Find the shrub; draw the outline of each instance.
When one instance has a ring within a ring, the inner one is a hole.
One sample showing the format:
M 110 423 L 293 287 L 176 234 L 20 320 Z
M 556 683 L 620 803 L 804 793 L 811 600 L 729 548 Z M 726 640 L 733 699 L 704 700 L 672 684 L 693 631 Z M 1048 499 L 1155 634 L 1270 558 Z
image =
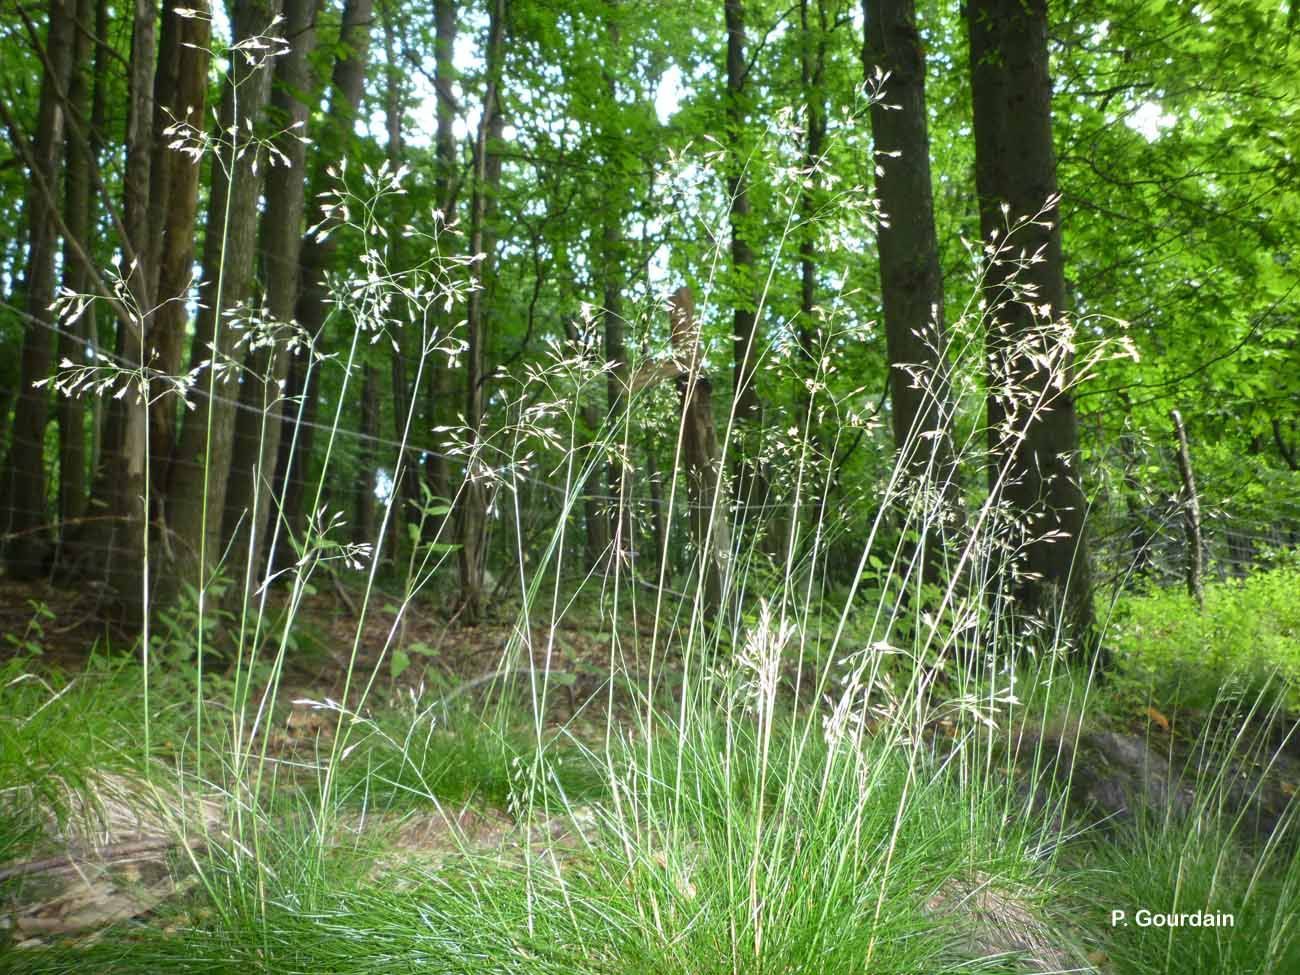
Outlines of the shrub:
M 1114 632 L 1118 685 L 1129 694 L 1140 693 L 1162 705 L 1206 710 L 1229 699 L 1250 703 L 1261 695 L 1295 712 L 1300 706 L 1300 568 L 1285 567 L 1207 585 L 1203 610 L 1199 610 L 1190 596 L 1180 590 L 1156 589 L 1122 602 Z

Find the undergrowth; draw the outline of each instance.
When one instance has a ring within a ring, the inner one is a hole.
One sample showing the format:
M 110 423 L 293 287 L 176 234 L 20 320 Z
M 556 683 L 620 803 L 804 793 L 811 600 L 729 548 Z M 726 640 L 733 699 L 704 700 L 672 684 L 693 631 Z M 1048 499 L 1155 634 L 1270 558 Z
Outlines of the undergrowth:
M 1118 679 L 1132 697 L 1152 701 L 1155 706 L 1209 711 L 1227 698 L 1248 702 L 1264 693 L 1292 713 L 1300 714 L 1300 598 L 1300 568 L 1293 565 L 1210 583 L 1205 588 L 1203 611 L 1190 596 L 1180 590 L 1155 588 L 1124 600 L 1113 630 Z

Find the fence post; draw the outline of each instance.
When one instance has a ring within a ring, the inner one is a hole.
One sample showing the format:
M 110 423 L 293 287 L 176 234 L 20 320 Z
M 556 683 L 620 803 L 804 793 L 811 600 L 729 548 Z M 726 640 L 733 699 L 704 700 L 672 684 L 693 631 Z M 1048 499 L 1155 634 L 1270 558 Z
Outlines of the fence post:
M 1184 499 L 1183 512 L 1184 527 L 1188 550 L 1186 571 L 1189 594 L 1195 599 L 1199 608 L 1203 609 L 1204 598 L 1203 587 L 1203 569 L 1201 517 L 1185 427 L 1178 409 L 1169 411 L 1177 441 L 1177 459 L 1182 482 Z

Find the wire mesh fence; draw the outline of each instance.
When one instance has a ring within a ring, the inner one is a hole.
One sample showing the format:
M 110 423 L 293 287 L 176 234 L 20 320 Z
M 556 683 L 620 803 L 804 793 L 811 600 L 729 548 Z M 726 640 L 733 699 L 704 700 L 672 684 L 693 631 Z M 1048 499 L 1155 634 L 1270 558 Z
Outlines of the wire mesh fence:
M 1090 546 L 1096 584 L 1113 589 L 1145 584 L 1179 585 L 1187 578 L 1193 546 L 1186 525 L 1190 502 L 1172 443 L 1139 445 L 1126 438 L 1117 447 L 1093 454 L 1085 476 L 1091 497 Z M 1239 576 L 1273 564 L 1300 548 L 1300 475 L 1257 457 L 1225 458 L 1213 450 L 1207 462 L 1193 442 L 1190 459 L 1196 476 L 1202 571 L 1208 581 Z M 572 543 L 583 545 L 583 514 L 592 512 L 614 524 L 623 520 L 611 510 L 626 505 L 632 533 L 620 543 L 658 558 L 669 549 L 662 527 L 669 507 L 686 514 L 693 504 L 686 491 L 670 491 L 673 443 L 665 442 L 655 470 L 633 469 L 624 477 L 622 493 L 614 494 L 602 470 L 582 484 L 568 483 L 543 465 L 512 469 L 500 480 L 519 501 L 522 526 L 503 532 L 514 547 L 541 536 L 546 524 L 565 517 L 575 521 Z M 391 492 L 406 492 L 391 523 L 390 555 L 399 551 L 417 514 L 408 510 L 421 493 L 411 485 L 424 480 L 434 459 L 446 462 L 452 489 L 464 477 L 464 454 L 435 433 L 416 431 L 404 441 L 349 426 L 346 415 L 338 425 L 300 419 L 296 422 L 333 435 L 339 443 L 323 496 L 332 509 L 352 511 L 358 491 L 372 491 L 380 502 Z M 52 542 L 39 563 L 15 566 L 24 573 L 76 579 L 82 585 L 106 584 L 117 560 L 131 558 L 137 549 L 125 535 L 130 525 L 85 534 L 78 529 L 113 518 L 92 503 L 83 516 L 57 521 L 58 467 L 54 423 L 47 429 L 47 507 L 21 520 Z M 776 495 L 743 505 L 751 534 L 760 518 L 783 524 L 802 518 L 822 519 L 828 514 L 827 499 L 808 495 L 797 502 Z M 12 571 L 15 567 L 10 526 L 0 520 L 0 542 Z M 233 385 L 213 397 L 247 411 Z M 870 493 L 859 484 L 847 494 L 870 505 Z M 172 467 L 194 465 L 194 461 L 177 456 L 167 460 Z M 842 521 L 850 514 L 847 503 L 832 510 Z M 393 482 L 399 456 L 404 473 L 401 485 Z M 438 540 L 451 543 L 454 532 L 442 530 Z M 361 526 L 358 536 L 372 535 L 374 526 Z M 844 571 L 851 571 L 856 559 L 843 559 Z M 165 513 L 159 512 L 155 524 L 166 526 Z M 190 395 L 205 396 L 202 383 Z M 41 322 L 41 326 L 62 332 L 58 325 Z M 870 522 L 870 510 L 864 510 L 863 525 Z M 282 409 L 292 419 L 292 403 Z M 79 547 L 68 543 L 80 534 Z M 687 519 L 677 518 L 678 532 Z M 852 527 L 845 529 L 851 546 Z

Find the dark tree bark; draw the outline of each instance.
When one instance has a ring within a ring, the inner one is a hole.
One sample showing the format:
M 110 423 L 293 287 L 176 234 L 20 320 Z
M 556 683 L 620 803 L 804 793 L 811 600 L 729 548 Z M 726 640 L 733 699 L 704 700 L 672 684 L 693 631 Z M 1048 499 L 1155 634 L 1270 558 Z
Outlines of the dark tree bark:
M 800 9 L 802 38 L 801 51 L 801 82 L 805 104 L 805 136 L 803 166 L 810 183 L 800 198 L 800 217 L 803 225 L 799 250 L 800 284 L 800 341 L 810 368 L 809 380 L 814 379 L 818 357 L 814 348 L 818 250 L 815 222 L 821 184 L 817 168 L 824 151 L 826 128 L 825 68 L 829 29 L 824 0 L 815 0 L 815 23 L 813 12 L 814 0 L 801 0 Z M 805 394 L 805 414 L 813 408 L 811 395 Z
M 296 410 L 286 407 L 282 385 L 287 380 L 290 358 L 282 326 L 292 322 L 300 290 L 299 263 L 304 226 L 307 148 L 302 139 L 309 114 L 305 100 L 311 87 L 310 57 L 316 46 L 316 23 L 321 0 L 284 0 L 284 30 L 290 49 L 275 63 L 270 112 L 271 121 L 280 131 L 275 143 L 286 158 L 266 172 L 266 202 L 259 232 L 263 266 L 266 310 L 275 330 L 273 342 L 248 353 L 235 428 L 235 449 L 224 513 L 223 536 L 231 548 L 230 564 L 255 586 L 269 540 L 273 490 L 272 480 L 280 450 L 281 433 Z
M 671 330 L 680 372 L 676 380 L 682 411 L 679 465 L 686 476 L 690 532 L 695 549 L 706 612 L 715 613 L 722 607 L 726 566 L 731 547 L 730 525 L 721 480 L 721 460 L 712 407 L 712 383 L 704 372 L 693 295 L 689 286 L 677 290 L 671 298 Z
M 645 478 L 650 497 L 651 534 L 652 550 L 654 554 L 653 568 L 656 575 L 663 571 L 669 557 L 667 546 L 667 528 L 662 478 L 660 473 L 657 448 L 658 444 L 652 436 L 647 433 L 643 446 L 645 461 Z
M 109 86 L 107 77 L 112 50 L 107 42 L 110 22 L 108 0 L 95 0 L 93 35 L 96 40 L 92 71 L 93 83 L 90 109 L 88 139 L 88 157 L 96 169 L 106 140 L 107 103 Z M 91 437 L 89 446 L 90 498 L 105 497 L 105 417 L 110 411 L 100 396 L 91 399 Z M 100 349 L 100 317 L 88 308 L 85 323 L 88 351 Z M 109 316 L 109 320 L 116 326 L 116 316 Z
M 221 147 L 228 168 L 214 165 L 211 201 L 206 224 L 201 301 L 191 355 L 191 368 L 204 368 L 194 395 L 195 409 L 186 413 L 174 456 L 167 493 L 172 544 L 179 566 L 174 578 L 190 578 L 205 587 L 220 558 L 222 522 L 232 457 L 238 392 L 238 370 L 230 368 L 240 334 L 228 315 L 250 297 L 254 269 L 258 205 L 266 163 L 263 152 L 250 149 L 231 161 L 229 147 Z M 221 129 L 240 141 L 247 138 L 247 126 L 259 124 L 269 97 L 271 66 L 234 57 L 221 101 Z M 237 42 L 266 33 L 280 9 L 280 0 L 238 0 L 232 11 L 232 30 Z
M 399 170 L 406 157 L 403 132 L 407 91 L 398 56 L 398 35 L 404 29 L 398 18 L 399 4 L 389 2 L 384 13 L 385 87 L 384 98 L 387 141 L 386 154 L 392 170 Z M 408 420 L 415 421 L 417 404 L 421 403 L 420 390 L 412 387 L 412 381 L 418 383 L 426 370 L 441 368 L 442 363 L 435 358 L 415 369 L 413 381 L 407 366 L 408 353 L 414 343 L 424 357 L 425 337 L 409 328 L 400 328 L 392 337 L 390 364 L 392 415 L 394 442 L 402 443 L 408 438 Z M 396 565 L 419 506 L 421 496 L 418 452 L 408 448 L 393 469 L 391 510 L 388 516 L 388 558 Z M 400 269 L 408 266 L 409 254 L 402 237 L 395 235 L 390 241 L 390 251 Z M 394 223 L 402 226 L 411 217 L 409 210 L 402 209 L 392 218 Z M 418 430 L 418 422 L 411 422 L 411 430 Z
M 129 83 L 129 99 L 123 217 L 129 263 L 124 273 L 136 309 L 129 324 L 119 325 L 121 352 L 128 368 L 151 369 L 145 337 L 153 322 L 154 295 L 149 264 L 150 201 L 154 136 L 154 80 L 158 10 L 152 0 L 135 0 Z M 141 387 L 133 381 L 133 389 L 122 398 L 122 441 L 117 447 L 115 484 L 117 488 L 111 508 L 124 525 L 126 552 L 136 552 L 149 518 L 146 494 L 147 432 L 146 405 Z M 134 592 L 134 572 L 129 576 L 118 573 L 119 590 L 125 594 Z
M 180 83 L 181 61 L 185 49 L 181 42 L 181 34 L 187 18 L 176 15 L 177 0 L 161 0 L 157 27 L 158 40 L 156 61 L 154 65 L 152 98 L 153 114 L 151 131 L 154 135 L 149 172 L 150 182 L 148 205 L 148 245 L 143 260 L 147 269 L 150 294 L 160 294 L 159 279 L 164 247 L 164 224 L 168 212 L 171 178 L 175 170 L 169 163 L 177 153 L 169 149 L 167 139 L 162 138 L 162 133 L 174 120 L 177 91 Z M 207 122 L 200 113 L 198 125 Z
M 598 488 L 590 483 L 582 487 L 584 495 L 585 535 L 584 541 L 588 570 L 594 570 L 607 562 L 611 537 L 609 517 L 604 500 L 597 496 Z M 579 464 L 585 464 L 593 448 L 594 438 L 601 426 L 599 409 L 595 402 L 588 399 L 578 404 L 579 421 L 577 435 L 577 455 Z M 576 321 L 567 316 L 564 324 L 571 355 L 581 355 L 583 347 Z
M 603 134 L 606 145 L 606 181 L 601 243 L 601 265 L 603 280 L 603 312 L 605 359 L 611 366 L 607 379 L 607 414 L 612 432 L 626 429 L 626 394 L 630 380 L 623 304 L 626 252 L 624 226 L 630 189 L 620 162 L 628 154 L 623 127 L 612 126 Z M 622 455 L 625 441 L 629 453 L 632 448 L 631 438 L 620 436 L 607 473 L 610 498 L 608 504 L 609 534 L 615 558 L 625 556 L 632 547 L 631 513 L 628 503 L 628 462 Z M 614 118 L 619 110 L 615 73 L 607 64 L 602 71 L 607 110 Z M 610 52 L 620 49 L 620 32 L 616 21 L 607 18 L 606 30 Z
M 816 420 L 815 386 L 820 368 L 821 344 L 816 323 L 817 311 L 818 238 L 817 213 L 823 198 L 820 171 L 827 129 L 825 71 L 831 27 L 825 0 L 800 0 L 800 69 L 805 128 L 802 166 L 808 182 L 800 198 L 799 272 L 800 278 L 800 312 L 797 328 L 806 384 L 799 394 L 802 408 L 801 429 L 806 432 L 814 462 L 827 456 Z M 789 547 L 796 539 L 800 518 L 799 510 L 790 510 L 786 524 L 780 532 L 783 556 L 789 556 Z M 820 525 L 823 519 L 822 500 L 809 506 L 812 526 Z
M 64 102 L 72 64 L 76 0 L 50 0 L 48 8 L 49 24 L 46 37 L 46 67 L 42 80 L 36 132 L 32 144 L 33 187 L 26 202 L 28 237 L 25 310 L 30 319 L 24 331 L 20 368 L 20 381 L 6 467 L 9 539 L 4 553 L 8 570 L 14 577 L 32 577 L 44 571 L 49 552 L 44 443 L 49 413 L 49 387 L 33 385 L 49 379 L 53 364 L 55 325 L 49 310 L 55 290 L 55 258 L 58 245 L 57 217 L 59 176 L 64 154 L 65 109 Z
M 1092 615 L 1085 501 L 1077 469 L 1078 428 L 1068 374 L 1070 362 L 1052 330 L 1064 310 L 1065 290 L 1061 233 L 1055 207 L 1057 190 L 1048 65 L 1046 0 L 972 0 L 968 8 L 977 183 L 983 240 L 1009 245 L 985 274 L 987 354 L 990 365 L 988 415 L 991 485 L 1004 473 L 1001 494 L 1016 518 L 1010 548 L 1024 553 L 1002 585 L 1023 614 L 1051 619 L 1062 613 L 1066 631 L 1079 647 L 1092 644 Z M 1053 209 L 1037 221 L 1021 227 L 1009 243 L 1005 239 L 1006 223 L 1039 214 L 1049 203 Z M 1013 259 L 1020 254 L 1041 256 L 1033 263 Z M 1053 383 L 1067 372 L 1061 389 Z
M 59 513 L 61 538 L 66 539 L 85 514 L 87 495 L 87 458 L 85 428 L 87 398 L 60 396 L 57 408 L 60 440 L 59 461 Z M 89 254 L 92 250 L 90 243 L 95 209 L 92 195 L 91 146 L 84 133 L 76 135 L 68 131 L 65 144 L 66 155 L 64 221 L 69 234 Z M 72 52 L 72 66 L 67 93 L 68 110 L 79 119 L 88 120 L 91 110 L 91 51 L 95 39 L 91 32 L 95 17 L 95 0 L 78 0 L 76 28 Z M 59 358 L 78 363 L 87 362 L 86 347 L 93 306 L 75 323 L 65 326 L 59 337 Z M 63 257 L 63 284 L 66 289 L 79 294 L 90 292 L 89 270 L 75 257 L 71 243 L 65 242 Z
M 479 286 L 469 295 L 466 325 L 466 379 L 465 420 L 476 455 L 484 430 L 484 403 L 489 292 L 493 271 L 495 243 L 491 225 L 502 164 L 497 148 L 504 126 L 500 100 L 507 0 L 493 0 L 489 24 L 486 61 L 487 83 L 475 146 L 470 231 L 470 253 L 484 255 L 477 269 Z M 466 625 L 476 625 L 482 614 L 484 558 L 483 544 L 486 528 L 487 486 L 475 466 L 483 461 L 472 458 L 460 493 L 458 558 L 460 582 L 460 614 Z
M 93 570 L 109 583 L 128 616 L 143 604 L 141 565 L 146 525 L 161 523 L 178 400 L 158 378 L 151 378 L 148 392 L 154 401 L 148 405 L 140 397 L 140 375 L 177 374 L 187 318 L 186 305 L 199 174 L 190 159 L 168 149 L 172 105 L 188 98 L 177 114 L 192 106 L 191 123 L 206 126 L 202 105 L 207 85 L 207 54 L 184 45 L 207 46 L 210 33 L 205 4 L 198 4 L 195 17 L 180 17 L 169 3 L 162 14 L 167 25 L 159 42 L 158 4 L 140 2 L 134 8 L 127 92 L 126 165 L 122 181 L 121 242 L 128 262 L 123 269 L 134 310 L 117 316 L 114 352 L 127 367 L 141 371 L 130 380 L 131 392 L 107 403 L 107 421 L 94 417 L 95 452 L 93 498 L 106 517 L 91 518 L 75 538 L 76 573 Z M 104 191 L 96 160 L 106 115 L 105 44 L 100 44 L 96 55 L 94 96 L 89 128 L 92 177 Z M 160 186 L 160 167 L 179 173 L 175 195 Z M 105 5 L 101 2 L 95 12 L 96 34 L 102 37 L 108 26 Z M 172 289 L 167 267 L 183 267 L 184 281 Z M 188 219 L 178 216 L 188 201 Z
M 316 193 L 325 189 L 327 160 L 336 158 L 348 141 L 363 91 L 373 13 L 373 0 L 348 0 L 344 6 L 337 53 L 332 70 L 328 115 L 320 132 L 314 136 L 317 142 L 317 164 L 310 183 Z M 287 528 L 301 539 L 307 523 L 306 499 L 308 470 L 314 443 L 320 393 L 315 375 L 307 370 L 304 358 L 296 358 L 289 386 L 290 395 L 305 397 L 301 413 L 301 427 L 296 413 L 285 418 L 277 483 L 281 483 L 282 510 Z M 332 267 L 338 240 L 333 234 L 322 240 L 311 234 L 302 240 L 300 255 L 300 291 L 296 315 L 299 325 L 315 340 L 321 352 L 329 349 L 323 327 L 331 309 L 323 275 Z M 308 222 L 313 223 L 313 216 L 309 211 Z
M 453 129 L 457 108 L 452 87 L 456 76 L 452 55 L 458 26 L 455 0 L 435 0 L 435 83 L 436 90 L 435 177 L 435 199 L 449 222 L 454 219 L 454 202 L 459 175 L 456 142 Z M 449 424 L 454 411 L 449 408 L 455 400 L 452 375 L 443 353 L 434 353 L 426 402 L 426 430 Z M 433 453 L 426 458 L 427 486 L 432 496 L 449 502 L 452 493 L 451 480 L 444 444 L 435 440 Z M 450 336 L 453 325 L 452 317 L 439 306 L 434 320 L 440 342 Z M 448 519 L 440 518 L 434 528 L 434 537 L 446 541 Z
M 362 368 L 361 409 L 360 426 L 357 455 L 358 459 L 354 493 L 352 540 L 361 545 L 373 541 L 375 525 L 375 475 L 377 462 L 375 444 L 379 430 L 378 375 L 375 367 L 367 363 Z
M 745 10 L 743 0 L 724 0 L 724 15 L 727 34 L 725 114 L 731 173 L 727 181 L 731 238 L 731 269 L 735 286 L 733 320 L 734 408 L 740 442 L 736 466 L 736 497 L 743 504 L 762 503 L 767 488 L 757 462 L 751 459 L 759 452 L 761 405 L 756 386 L 757 301 L 754 282 L 754 253 L 750 238 L 751 206 L 745 156 L 746 77 L 747 71 Z
M 176 2 L 169 0 L 164 11 L 158 73 L 155 83 L 154 150 L 151 173 L 150 268 L 159 307 L 151 319 L 147 338 L 148 360 L 153 368 L 172 376 L 180 371 L 189 312 L 186 299 L 192 283 L 195 233 L 201 168 L 189 156 L 169 148 L 168 128 L 182 122 L 201 130 L 208 124 L 206 108 L 211 27 L 206 0 L 195 5 L 200 16 L 183 18 L 176 13 Z M 175 447 L 179 402 L 174 395 L 159 396 L 150 407 L 150 453 L 151 475 L 155 492 L 164 491 L 169 479 L 171 455 Z
M 1169 414 L 1174 429 L 1178 467 L 1183 489 L 1183 518 L 1187 550 L 1186 569 L 1186 579 L 1188 591 L 1200 609 L 1204 609 L 1203 556 L 1203 545 L 1200 507 L 1186 430 L 1179 411 L 1173 408 Z
M 934 220 L 925 88 L 924 53 L 916 27 L 914 0 L 863 0 L 865 31 L 863 66 L 868 84 L 880 72 L 888 72 L 883 99 L 871 107 L 877 193 L 886 219 L 877 233 L 890 385 L 892 430 L 896 450 L 909 475 L 908 490 L 927 493 L 911 526 L 956 504 L 955 454 L 951 438 L 951 403 L 947 372 L 943 282 Z M 934 532 L 919 542 L 925 549 L 923 570 L 927 582 L 940 581 L 940 542 Z M 911 499 L 905 498 L 901 506 L 906 510 Z

